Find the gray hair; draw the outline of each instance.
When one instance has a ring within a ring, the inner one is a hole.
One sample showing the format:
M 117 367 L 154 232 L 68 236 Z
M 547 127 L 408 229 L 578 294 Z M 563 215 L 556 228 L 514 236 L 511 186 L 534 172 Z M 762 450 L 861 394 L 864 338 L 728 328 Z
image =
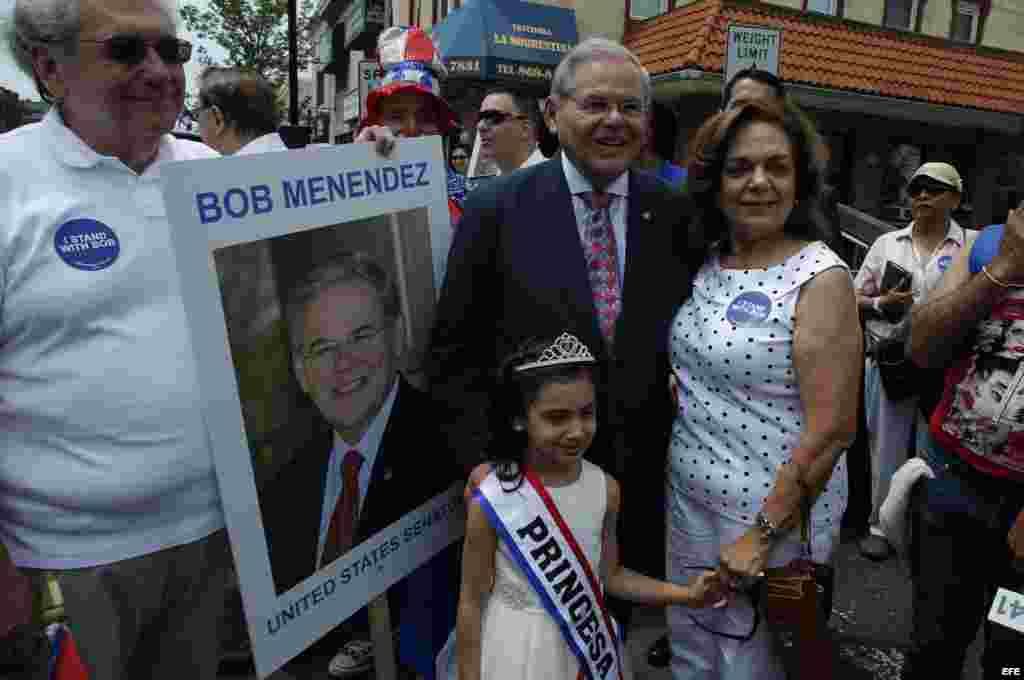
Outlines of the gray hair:
M 12 18 L 3 29 L 8 46 L 19 69 L 34 80 L 37 90 L 44 101 L 51 104 L 55 99 L 35 72 L 33 60 L 33 49 L 43 47 L 63 58 L 74 56 L 76 48 L 75 40 L 79 34 L 81 21 L 80 0 L 16 0 Z M 158 0 L 163 7 L 167 18 L 177 27 L 177 0 Z
M 280 120 L 276 93 L 271 83 L 254 71 L 236 67 L 209 66 L 203 70 L 199 78 L 199 104 L 201 108 L 215 106 L 219 108 L 230 126 L 234 128 L 242 139 L 246 142 L 277 130 Z
M 341 252 L 326 262 L 317 266 L 292 288 L 286 299 L 285 314 L 292 346 L 297 353 L 304 343 L 304 324 L 303 317 L 309 304 L 313 302 L 325 291 L 341 284 L 364 283 L 376 292 L 384 317 L 389 320 L 397 319 L 401 313 L 400 299 L 395 281 L 386 268 L 370 255 L 362 252 Z
M 652 86 L 649 74 L 635 54 L 619 43 L 602 37 L 591 37 L 576 45 L 561 61 L 555 70 L 551 85 L 551 95 L 568 97 L 573 95 L 576 87 L 575 78 L 577 70 L 581 65 L 610 58 L 626 60 L 635 65 L 641 75 L 642 87 L 642 99 L 645 109 L 650 107 Z

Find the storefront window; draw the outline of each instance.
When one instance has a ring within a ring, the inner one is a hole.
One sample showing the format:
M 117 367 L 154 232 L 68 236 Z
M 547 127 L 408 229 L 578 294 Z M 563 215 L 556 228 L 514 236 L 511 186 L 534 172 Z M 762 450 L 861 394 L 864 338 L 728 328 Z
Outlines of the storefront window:
M 953 40 L 972 43 L 976 41 L 979 17 L 979 10 L 977 2 L 964 1 L 962 0 L 955 3 L 953 17 L 953 22 L 951 34 L 951 39 Z
M 1001 156 L 998 163 L 999 174 L 995 177 L 992 210 L 992 218 L 994 222 L 1000 223 L 1005 220 L 1010 209 L 1016 209 L 1024 197 L 1024 154 L 1011 152 L 1007 152 Z
M 918 7 L 918 0 L 886 0 L 885 10 L 884 25 L 889 27 L 909 30 L 913 30 L 916 22 Z
M 631 0 L 630 7 L 630 15 L 632 19 L 641 20 L 664 14 L 668 11 L 668 0 Z
M 831 15 L 835 15 L 837 10 L 837 0 L 808 0 L 807 7 L 808 10 L 814 12 Z

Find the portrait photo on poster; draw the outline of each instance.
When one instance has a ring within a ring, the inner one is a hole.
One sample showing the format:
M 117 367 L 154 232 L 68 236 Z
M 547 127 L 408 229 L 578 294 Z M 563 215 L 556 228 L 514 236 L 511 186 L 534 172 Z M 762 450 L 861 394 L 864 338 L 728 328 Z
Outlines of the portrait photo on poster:
M 455 460 L 438 428 L 437 409 L 426 394 L 423 362 L 437 295 L 437 244 L 448 225 L 445 169 L 441 153 L 424 140 L 400 143 L 390 159 L 380 158 L 366 145 L 278 153 L 167 166 L 164 196 L 175 232 L 174 246 L 199 373 L 202 398 L 257 671 L 263 678 L 384 593 L 396 631 L 416 601 L 432 607 L 431 581 L 418 581 L 422 567 L 460 537 L 465 519 Z

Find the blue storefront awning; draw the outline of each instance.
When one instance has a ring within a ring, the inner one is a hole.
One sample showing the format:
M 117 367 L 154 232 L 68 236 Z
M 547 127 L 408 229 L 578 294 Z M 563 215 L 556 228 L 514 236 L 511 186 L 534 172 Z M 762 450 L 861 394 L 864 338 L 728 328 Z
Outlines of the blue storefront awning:
M 579 41 L 574 10 L 516 0 L 469 0 L 433 28 L 432 34 L 448 70 L 450 78 L 490 80 L 507 80 L 544 85 L 550 82 L 554 69 L 563 57 Z

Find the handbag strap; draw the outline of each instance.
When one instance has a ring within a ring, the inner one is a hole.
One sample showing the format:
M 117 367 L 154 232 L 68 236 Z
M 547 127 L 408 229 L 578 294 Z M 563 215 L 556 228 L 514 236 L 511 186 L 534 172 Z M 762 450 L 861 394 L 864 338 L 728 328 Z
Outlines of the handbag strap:
M 800 525 L 801 543 L 806 557 L 809 561 L 812 557 L 810 533 L 811 493 L 810 488 L 802 477 L 798 477 L 798 482 L 801 489 L 800 514 Z

